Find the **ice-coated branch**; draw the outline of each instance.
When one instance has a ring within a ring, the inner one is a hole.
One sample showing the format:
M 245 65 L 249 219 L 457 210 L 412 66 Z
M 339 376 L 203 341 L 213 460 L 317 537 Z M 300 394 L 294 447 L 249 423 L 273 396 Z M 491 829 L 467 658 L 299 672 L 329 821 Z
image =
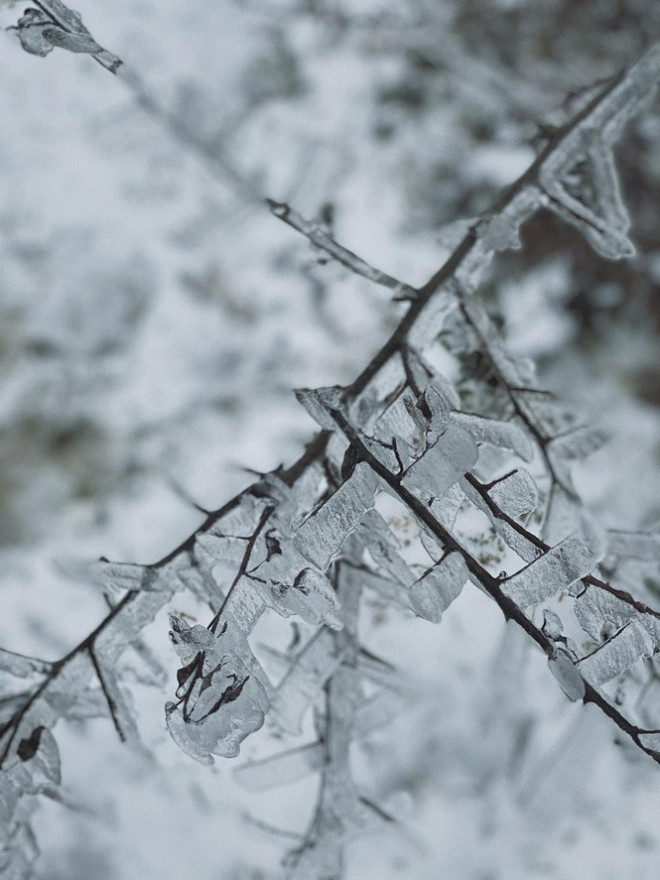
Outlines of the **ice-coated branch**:
M 267 203 L 273 215 L 301 233 L 309 240 L 312 245 L 325 253 L 332 259 L 347 267 L 350 271 L 380 286 L 386 287 L 393 291 L 395 300 L 415 299 L 417 291 L 411 286 L 402 282 L 382 271 L 372 266 L 348 249 L 336 242 L 318 223 L 304 219 L 301 215 L 285 203 L 276 202 L 271 199 L 267 199 Z

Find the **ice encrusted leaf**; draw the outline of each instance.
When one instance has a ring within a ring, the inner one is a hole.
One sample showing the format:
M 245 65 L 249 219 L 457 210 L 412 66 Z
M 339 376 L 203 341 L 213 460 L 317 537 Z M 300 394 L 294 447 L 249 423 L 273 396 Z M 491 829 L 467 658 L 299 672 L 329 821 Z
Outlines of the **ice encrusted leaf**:
M 341 662 L 342 656 L 336 649 L 332 636 L 328 630 L 320 630 L 295 657 L 288 672 L 276 690 L 271 700 L 272 716 L 285 732 L 296 735 L 301 733 L 303 716 L 313 701 L 317 698 L 325 683 L 332 675 Z
M 549 446 L 549 454 L 554 461 L 561 460 L 571 462 L 583 459 L 599 449 L 607 440 L 607 435 L 605 431 L 596 427 L 588 426 L 579 426 L 572 430 L 553 438 Z
M 109 591 L 117 589 L 128 591 L 146 590 L 155 592 L 163 587 L 159 582 L 159 575 L 157 570 L 149 566 L 130 563 L 124 563 L 112 562 L 106 559 L 102 559 L 91 565 L 90 572 L 93 579 L 102 589 Z
M 13 652 L 4 649 L 0 649 L 0 673 L 8 673 L 19 678 L 27 678 L 36 675 L 44 675 L 49 673 L 52 668 L 52 664 L 46 661 Z
M 38 9 L 26 9 L 24 14 L 17 22 L 18 35 L 23 49 L 27 52 L 44 58 L 53 48 L 53 44 L 43 33 L 43 28 L 52 23 L 51 19 Z
M 552 486 L 547 505 L 547 509 L 541 532 L 541 537 L 546 543 L 555 544 L 579 528 L 582 509 L 580 502 L 574 495 L 557 482 Z
M 426 503 L 445 492 L 476 464 L 479 454 L 478 448 L 472 436 L 468 431 L 456 424 L 450 424 L 446 431 L 405 472 L 402 478 L 402 484 L 407 490 Z
M 79 53 L 96 54 L 102 51 L 102 47 L 94 40 L 89 32 L 72 33 L 50 23 L 49 25 L 43 28 L 43 36 L 54 46 L 58 46 L 72 52 Z
M 525 562 L 531 562 L 539 557 L 539 547 L 523 533 L 519 531 L 503 519 L 495 516 L 482 495 L 465 479 L 460 482 L 461 489 L 465 496 L 489 517 L 492 527 L 497 535 Z
M 401 607 L 407 608 L 409 604 L 408 599 L 408 591 L 399 580 L 384 577 L 364 567 L 359 568 L 349 567 L 344 568 L 343 577 L 347 580 L 357 589 L 371 589 L 389 602 L 393 602 Z
M 531 440 L 528 436 L 515 422 L 486 418 L 466 413 L 456 413 L 453 417 L 455 422 L 467 429 L 478 443 L 485 443 L 512 451 L 526 462 L 530 462 L 534 454 L 534 448 Z
M 359 525 L 366 512 L 374 506 L 374 500 L 378 487 L 378 479 L 369 466 L 359 462 L 355 467 L 351 476 L 324 504 L 303 523 L 294 535 L 293 542 L 299 552 L 321 571 L 325 571 L 339 552 L 344 541 Z
M 545 600 L 567 588 L 576 581 L 590 573 L 593 568 L 602 557 L 605 549 L 605 544 L 602 532 L 589 519 L 585 519 L 579 532 L 568 537 L 517 573 L 502 582 L 502 592 L 523 609 Z
M 439 623 L 444 612 L 458 596 L 468 578 L 468 571 L 462 556 L 456 552 L 451 552 L 410 586 L 410 606 L 423 618 L 435 623 Z
M 518 217 L 510 217 L 505 213 L 500 213 L 480 222 L 477 227 L 477 234 L 487 247 L 497 252 L 510 249 L 517 250 L 522 247 L 519 235 L 519 228 L 521 221 Z
M 635 609 L 621 599 L 608 592 L 592 587 L 588 587 L 574 602 L 574 613 L 582 629 L 596 642 L 600 642 L 622 628 L 636 613 Z
M 544 609 L 543 614 L 543 619 L 542 630 L 551 639 L 555 640 L 561 637 L 564 631 L 564 627 L 560 617 L 554 612 L 548 609 Z
M 325 575 L 311 568 L 304 568 L 290 585 L 283 582 L 272 584 L 268 604 L 284 617 L 295 613 L 308 623 L 314 625 L 324 624 L 335 630 L 341 629 L 343 624 L 339 614 L 340 607 L 335 592 Z
M 638 737 L 640 744 L 645 748 L 655 752 L 660 753 L 660 732 L 654 731 L 646 733 L 640 733 Z
M 431 445 L 443 434 L 449 425 L 451 414 L 451 401 L 437 384 L 429 384 L 423 392 L 416 405 L 424 420 L 423 425 L 427 438 L 427 442 Z
M 580 672 L 586 680 L 595 686 L 608 682 L 629 668 L 639 660 L 650 656 L 655 651 L 655 642 L 645 627 L 636 619 L 632 619 L 592 653 L 579 661 Z
M 632 532 L 612 530 L 607 532 L 608 548 L 608 553 L 619 558 L 632 558 L 642 560 L 653 560 L 660 559 L 660 532 Z
M 378 568 L 382 569 L 393 579 L 404 587 L 408 587 L 415 578 L 407 564 L 397 551 L 399 544 L 396 534 L 392 531 L 385 520 L 377 510 L 372 509 L 365 515 L 358 531 L 358 535 Z
M 295 394 L 298 401 L 322 429 L 332 431 L 336 430 L 337 426 L 330 413 L 331 409 L 342 409 L 341 390 L 338 386 L 330 386 L 313 389 L 304 388 L 295 390 Z
M 238 754 L 242 740 L 262 726 L 269 703 L 267 694 L 256 673 L 256 664 L 243 632 L 225 623 L 218 636 L 202 626 L 190 627 L 180 619 L 172 618 L 171 638 L 177 652 L 185 664 L 178 672 L 177 703 L 171 702 L 166 705 L 166 722 L 173 739 L 188 754 L 202 763 L 212 764 L 214 755 L 233 757 Z
M 264 791 L 297 781 L 310 773 L 321 769 L 325 758 L 325 750 L 323 744 L 319 742 L 314 742 L 270 756 L 264 759 L 248 762 L 234 771 L 235 778 L 243 787 L 252 791 Z
M 537 486 L 527 471 L 520 469 L 508 475 L 494 484 L 488 491 L 489 496 L 502 511 L 512 517 L 518 517 L 533 512 L 538 505 L 539 497 Z
M 583 699 L 585 692 L 585 684 L 578 668 L 573 660 L 568 653 L 561 649 L 558 649 L 554 657 L 549 659 L 548 664 L 551 672 L 558 682 L 563 691 L 570 700 L 575 701 Z

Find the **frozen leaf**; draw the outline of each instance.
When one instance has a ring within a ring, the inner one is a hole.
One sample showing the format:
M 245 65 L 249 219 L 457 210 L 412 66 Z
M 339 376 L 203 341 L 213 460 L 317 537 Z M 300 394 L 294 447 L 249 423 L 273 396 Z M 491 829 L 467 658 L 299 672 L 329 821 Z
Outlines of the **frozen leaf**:
M 356 568 L 348 566 L 343 568 L 343 576 L 357 589 L 370 589 L 389 602 L 393 602 L 402 607 L 407 608 L 409 604 L 408 597 L 408 591 L 399 581 L 384 577 L 364 567 Z
M 512 388 L 527 388 L 533 379 L 533 372 L 531 376 L 527 364 L 508 352 L 500 334 L 483 306 L 473 297 L 467 297 L 462 302 L 462 306 L 482 345 L 487 346 L 489 358 L 504 381 Z
M 456 413 L 453 417 L 456 423 L 466 428 L 478 443 L 485 443 L 512 451 L 526 462 L 530 462 L 534 454 L 533 444 L 527 435 L 515 422 L 485 418 L 465 413 Z
M 273 583 L 268 604 L 285 617 L 295 613 L 308 623 L 315 625 L 324 624 L 335 630 L 341 629 L 343 624 L 339 614 L 339 603 L 332 587 L 325 575 L 311 568 L 303 568 L 291 583 Z
M 419 316 L 409 332 L 408 341 L 411 348 L 422 351 L 435 340 L 444 327 L 449 315 L 456 310 L 458 301 L 454 291 L 449 289 L 440 291 L 425 304 Z
M 389 527 L 384 519 L 377 510 L 369 510 L 365 516 L 359 530 L 358 534 L 377 567 L 381 568 L 393 579 L 403 586 L 408 587 L 415 578 L 406 563 L 397 551 L 399 545 L 396 535 Z
M 111 562 L 105 559 L 101 559 L 91 567 L 91 573 L 94 580 L 101 588 L 107 591 L 118 589 L 129 591 L 145 590 L 149 591 L 161 589 L 163 585 L 159 583 L 158 570 L 148 566 L 129 563 L 123 563 Z
M 641 745 L 645 748 L 660 754 L 660 732 L 655 731 L 651 732 L 645 733 L 640 733 L 638 738 Z
M 451 424 L 438 440 L 415 462 L 403 473 L 402 484 L 407 490 L 426 503 L 445 492 L 461 478 L 477 462 L 479 453 L 475 442 L 470 433 L 456 424 Z
M 532 512 L 537 508 L 539 498 L 537 486 L 527 471 L 520 469 L 508 475 L 494 484 L 488 491 L 489 496 L 502 511 L 512 517 L 519 517 Z
M 541 537 L 546 543 L 555 544 L 579 528 L 581 518 L 583 514 L 581 506 L 577 498 L 558 483 L 552 486 L 547 506 L 547 510 L 541 533 Z
M 23 49 L 28 53 L 44 57 L 53 49 L 53 44 L 43 33 L 43 27 L 52 24 L 52 20 L 40 10 L 30 8 L 25 10 L 24 14 L 17 22 L 18 35 Z
M 596 251 L 608 258 L 617 260 L 633 256 L 636 250 L 627 235 L 630 220 L 622 200 L 612 151 L 596 130 L 583 128 L 581 149 L 566 159 L 566 165 L 559 172 L 542 166 L 540 174 L 541 182 L 549 196 L 547 206 L 568 222 L 580 229 Z
M 16 677 L 23 678 L 27 678 L 36 675 L 45 675 L 49 673 L 52 668 L 52 663 L 2 649 L 0 649 L 0 672 L 8 673 Z
M 358 463 L 349 479 L 313 514 L 302 525 L 295 534 L 293 541 L 298 551 L 320 570 L 324 572 L 339 552 L 346 538 L 357 528 L 366 512 L 373 507 L 375 494 L 378 488 L 378 481 L 373 471 L 365 463 Z
M 548 662 L 550 670 L 560 685 L 563 691 L 570 700 L 575 701 L 583 699 L 585 692 L 585 684 L 580 672 L 575 663 L 568 653 L 560 648 L 552 659 L 551 657 Z
M 525 562 L 531 562 L 539 557 L 540 551 L 536 543 L 500 517 L 494 516 L 487 502 L 475 488 L 466 480 L 461 480 L 460 487 L 465 496 L 489 517 L 492 527 L 497 535 Z
M 454 526 L 459 510 L 465 499 L 463 492 L 461 491 L 460 484 L 455 484 L 448 489 L 444 494 L 435 498 L 431 506 L 431 509 L 436 520 L 447 530 L 453 530 Z M 421 540 L 425 547 L 431 558 L 436 558 L 431 549 L 437 542 L 436 536 L 429 536 L 425 529 L 421 530 Z
M 554 465 L 571 463 L 585 458 L 600 448 L 607 441 L 607 436 L 604 431 L 590 426 L 582 426 L 553 438 L 548 448 L 548 452 Z
M 595 686 L 606 683 L 628 669 L 636 662 L 651 655 L 655 648 L 655 643 L 651 636 L 638 620 L 632 619 L 602 645 L 591 654 L 579 660 L 579 668 L 584 678 Z
M 557 640 L 562 636 L 564 631 L 564 627 L 560 617 L 556 613 L 544 608 L 542 630 L 550 639 Z
M 342 655 L 336 651 L 334 641 L 328 630 L 320 630 L 294 659 L 289 671 L 275 692 L 271 701 L 273 716 L 281 728 L 288 733 L 296 735 L 301 732 L 304 713 L 318 696 L 326 681 L 330 678 L 341 662 Z
M 574 602 L 574 612 L 581 627 L 596 643 L 608 638 L 623 627 L 636 613 L 634 608 L 610 593 L 593 587 L 588 587 Z
M 177 702 L 166 704 L 166 719 L 168 728 L 173 738 L 184 751 L 202 763 L 211 764 L 213 760 L 212 755 L 231 757 L 237 755 L 243 739 L 262 726 L 269 703 L 266 691 L 254 672 L 256 664 L 243 634 L 225 623 L 218 636 L 202 626 L 189 627 L 184 621 L 173 618 L 171 636 L 177 652 L 185 664 L 178 672 Z
M 84 33 L 70 33 L 50 23 L 49 25 L 44 27 L 42 31 L 44 37 L 54 46 L 61 47 L 69 51 L 80 53 L 95 54 L 102 51 L 102 47 L 94 40 L 88 32 Z
M 468 571 L 462 556 L 456 552 L 451 552 L 443 559 L 410 586 L 410 605 L 420 616 L 434 623 L 439 623 L 443 613 L 460 593 L 468 577 Z
M 215 560 L 224 564 L 230 571 L 232 567 L 237 571 L 245 553 L 249 535 L 241 536 L 226 535 L 222 533 L 222 524 L 218 524 L 205 532 L 199 533 L 195 538 L 196 546 L 200 547 Z
M 321 769 L 325 758 L 325 750 L 323 744 L 319 742 L 315 742 L 270 756 L 264 759 L 250 762 L 245 764 L 234 771 L 235 778 L 244 787 L 252 791 L 264 791 L 297 781 L 310 773 Z
M 332 431 L 336 430 L 337 426 L 328 409 L 341 409 L 342 405 L 340 389 L 335 387 L 311 389 L 306 388 L 295 390 L 296 398 L 314 420 L 322 429 Z
M 581 531 L 565 539 L 516 574 L 502 582 L 502 592 L 523 609 L 545 600 L 565 589 L 573 583 L 588 574 L 602 557 L 605 548 L 601 533 L 590 521 L 585 520 Z
M 629 532 L 613 530 L 607 532 L 608 546 L 608 553 L 619 558 L 632 558 L 642 560 L 655 560 L 660 559 L 660 532 Z
M 512 249 L 517 250 L 521 248 L 521 244 L 519 236 L 519 228 L 521 220 L 515 217 L 510 217 L 505 213 L 500 213 L 478 223 L 477 233 L 487 247 L 497 252 Z

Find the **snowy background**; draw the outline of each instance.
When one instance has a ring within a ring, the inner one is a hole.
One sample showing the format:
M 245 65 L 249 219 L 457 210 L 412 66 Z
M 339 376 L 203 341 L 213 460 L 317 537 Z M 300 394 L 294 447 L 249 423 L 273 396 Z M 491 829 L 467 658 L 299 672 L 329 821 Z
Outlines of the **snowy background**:
M 632 61 L 660 32 L 660 14 L 632 1 L 579 4 L 525 0 L 384 3 L 377 0 L 278 2 L 82 1 L 77 4 L 91 33 L 140 77 L 140 87 L 112 76 L 88 57 L 57 51 L 43 59 L 23 53 L 12 30 L 0 37 L 0 66 L 0 645 L 51 660 L 64 655 L 105 615 L 104 599 L 80 573 L 90 558 L 151 562 L 179 544 L 204 519 L 193 503 L 214 509 L 253 481 L 253 474 L 294 460 L 315 429 L 291 389 L 347 381 L 359 373 L 402 314 L 382 290 L 328 263 L 254 198 L 256 193 L 288 201 L 307 217 L 333 212 L 335 238 L 374 264 L 414 286 L 436 271 L 457 233 L 453 222 L 476 214 L 533 159 L 536 128 L 571 93 Z M 363 637 L 376 652 L 396 663 L 411 684 L 407 710 L 368 740 L 357 759 L 366 789 L 401 818 L 397 829 L 356 838 L 347 853 L 347 877 L 477 880 L 657 878 L 660 769 L 630 749 L 597 712 L 567 703 L 537 653 L 480 593 L 468 587 L 438 627 L 373 602 L 363 619 Z M 657 356 L 660 160 L 657 106 L 641 115 L 618 151 L 639 254 L 629 265 L 608 263 L 590 252 L 575 231 L 546 216 L 529 223 L 522 253 L 501 258 L 483 295 L 502 314 L 512 349 L 538 359 L 543 383 L 559 390 L 608 429 L 612 441 L 582 469 L 579 486 L 606 526 L 652 527 L 660 516 L 660 367 Z M 179 664 L 167 641 L 168 616 L 163 613 L 145 635 L 168 676 L 161 689 L 135 682 L 132 690 L 145 754 L 123 750 L 109 721 L 62 723 L 56 728 L 63 755 L 63 802 L 43 801 L 36 822 L 43 880 L 90 880 L 277 878 L 280 859 L 295 840 L 270 833 L 269 824 L 296 834 L 305 828 L 315 797 L 316 778 L 256 792 L 244 789 L 234 771 L 241 761 L 279 747 L 268 725 L 244 745 L 239 759 L 202 768 L 179 751 L 165 731 L 163 707 Z M 182 594 L 171 609 L 206 624 L 210 611 Z M 14 25 L 23 8 L 3 4 L 0 25 Z

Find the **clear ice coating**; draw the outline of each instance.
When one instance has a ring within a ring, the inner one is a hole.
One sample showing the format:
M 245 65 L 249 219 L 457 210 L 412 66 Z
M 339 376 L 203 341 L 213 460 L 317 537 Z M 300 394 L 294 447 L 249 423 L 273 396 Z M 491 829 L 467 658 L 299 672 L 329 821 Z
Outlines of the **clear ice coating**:
M 342 656 L 336 649 L 334 640 L 329 630 L 321 629 L 293 659 L 289 670 L 271 698 L 272 714 L 277 723 L 285 732 L 296 735 L 301 734 L 303 717 L 310 705 L 319 695 L 326 681 L 330 678 L 341 662 Z
M 159 575 L 157 570 L 148 566 L 130 563 L 119 563 L 102 559 L 91 566 L 91 574 L 94 581 L 105 590 L 111 592 L 116 589 L 127 591 L 145 590 L 149 591 L 162 589 L 166 588 L 164 584 L 159 583 Z
M 539 496 L 537 487 L 534 481 L 527 471 L 519 469 L 500 480 L 489 488 L 488 493 L 493 502 L 505 513 L 512 517 L 518 517 L 533 512 L 538 506 Z
M 320 770 L 326 757 L 322 742 L 314 742 L 296 748 L 281 752 L 263 759 L 246 763 L 234 771 L 235 779 L 245 788 L 254 791 L 263 791 L 295 782 L 312 772 Z
M 569 587 L 576 581 L 590 573 L 604 553 L 605 545 L 602 534 L 589 519 L 585 519 L 579 532 L 568 537 L 517 573 L 502 582 L 502 592 L 522 608 L 526 608 L 545 600 Z
M 244 634 L 225 623 L 217 635 L 206 628 L 198 625 L 191 627 L 182 620 L 172 617 L 171 639 L 178 654 L 185 664 L 178 672 L 177 701 L 166 704 L 166 721 L 170 733 L 179 746 L 189 755 L 202 763 L 211 764 L 214 756 L 233 757 L 238 754 L 242 740 L 262 726 L 269 706 L 268 696 L 256 673 L 256 664 Z
M 616 530 L 612 530 L 607 532 L 608 546 L 608 553 L 619 558 L 633 558 L 643 560 L 653 560 L 660 559 L 660 532 L 631 532 Z
M 478 447 L 471 434 L 464 428 L 452 423 L 438 439 L 405 472 L 401 481 L 404 488 L 426 503 L 443 494 L 477 463 L 479 455 Z
M 595 686 L 606 683 L 627 670 L 639 660 L 650 656 L 655 651 L 655 641 L 645 627 L 636 619 L 631 619 L 610 638 L 590 654 L 579 661 L 580 672 L 586 680 Z
M 411 585 L 409 597 L 411 607 L 422 617 L 434 623 L 439 623 L 444 612 L 458 596 L 468 578 L 468 571 L 462 556 L 457 552 L 451 552 Z
M 581 700 L 585 694 L 585 684 L 580 671 L 571 657 L 566 651 L 558 649 L 554 657 L 550 658 L 548 662 L 550 670 L 558 682 L 563 691 L 570 700 L 575 701 Z
M 530 462 L 534 454 L 534 448 L 531 440 L 528 436 L 515 422 L 492 419 L 464 413 L 458 413 L 453 416 L 455 422 L 467 429 L 478 443 L 485 443 L 512 451 L 526 462 Z
M 359 462 L 355 467 L 351 476 L 329 499 L 303 523 L 294 535 L 293 542 L 297 550 L 320 571 L 325 571 L 339 552 L 346 539 L 359 525 L 366 512 L 373 507 L 378 485 L 377 477 L 368 465 Z
M 630 219 L 621 197 L 617 173 L 611 148 L 595 128 L 590 130 L 584 127 L 581 132 L 582 141 L 573 152 L 567 151 L 563 166 L 556 162 L 540 169 L 540 182 L 550 197 L 547 206 L 565 220 L 580 229 L 595 250 L 607 258 L 615 260 L 629 258 L 635 254 L 635 249 L 627 234 L 630 227 Z

